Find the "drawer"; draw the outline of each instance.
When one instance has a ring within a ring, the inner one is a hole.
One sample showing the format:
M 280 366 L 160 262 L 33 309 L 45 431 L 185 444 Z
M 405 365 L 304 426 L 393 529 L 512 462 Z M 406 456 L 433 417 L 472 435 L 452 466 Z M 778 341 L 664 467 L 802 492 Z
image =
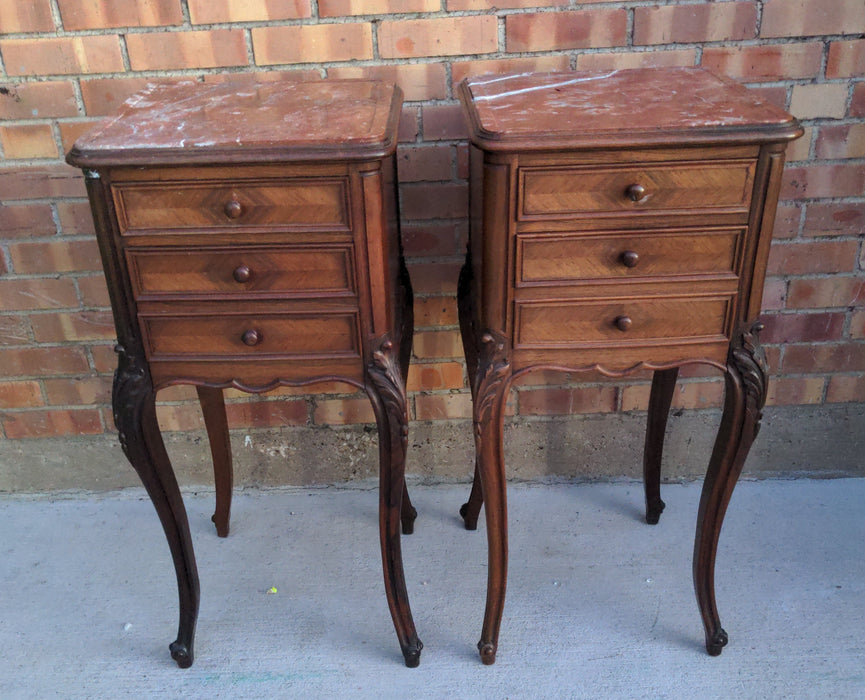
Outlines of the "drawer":
M 657 341 L 680 341 L 699 338 L 719 339 L 726 336 L 728 312 L 731 298 L 678 297 L 634 300 L 515 302 L 515 347 L 565 347 L 596 343 L 619 345 Z
M 522 220 L 537 218 L 571 216 L 579 214 L 614 214 L 669 211 L 703 211 L 709 209 L 747 209 L 750 201 L 755 164 L 752 160 L 733 161 L 706 161 L 669 164 L 657 163 L 642 165 L 558 167 L 522 167 L 519 172 L 520 199 L 517 216 Z
M 322 245 L 263 248 L 198 247 L 176 248 L 139 248 L 126 251 L 135 298 L 167 296 L 221 295 L 251 295 L 308 296 L 314 294 L 351 295 L 355 291 L 351 245 L 331 246 Z
M 192 229 L 235 228 L 329 228 L 343 231 L 349 228 L 347 181 L 342 178 L 282 181 L 218 181 L 202 182 L 126 183 L 114 185 L 113 192 L 121 233 L 150 232 L 164 230 L 174 232 Z
M 649 233 L 615 232 L 601 236 L 570 233 L 519 234 L 516 238 L 516 286 L 527 287 L 570 283 L 582 280 L 618 280 L 654 277 L 724 275 L 731 276 L 737 274 L 740 244 L 745 232 L 744 227 L 712 230 L 698 229 L 667 230 Z
M 216 311 L 209 315 L 157 315 L 139 314 L 148 359 L 157 360 L 171 358 L 217 359 L 228 357 L 290 358 L 295 357 L 359 357 L 359 326 L 356 312 L 347 311 L 335 312 L 260 314 Z

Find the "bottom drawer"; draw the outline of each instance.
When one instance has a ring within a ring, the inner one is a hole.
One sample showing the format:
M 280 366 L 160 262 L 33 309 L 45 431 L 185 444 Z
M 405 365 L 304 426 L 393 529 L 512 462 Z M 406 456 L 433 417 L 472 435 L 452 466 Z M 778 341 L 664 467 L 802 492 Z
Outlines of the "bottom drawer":
M 251 357 L 260 358 L 291 358 L 296 357 L 315 358 L 358 357 L 360 352 L 357 312 L 338 312 L 330 311 L 313 313 L 273 314 L 226 313 L 217 316 L 183 315 L 139 315 L 148 360 L 158 360 L 176 358 L 208 360 L 213 359 Z
M 681 297 L 633 300 L 521 302 L 515 303 L 515 347 L 536 348 L 575 347 L 587 344 L 604 344 L 613 346 L 633 344 L 650 344 L 655 341 L 672 342 L 702 338 L 721 339 L 726 337 L 727 319 L 731 298 Z

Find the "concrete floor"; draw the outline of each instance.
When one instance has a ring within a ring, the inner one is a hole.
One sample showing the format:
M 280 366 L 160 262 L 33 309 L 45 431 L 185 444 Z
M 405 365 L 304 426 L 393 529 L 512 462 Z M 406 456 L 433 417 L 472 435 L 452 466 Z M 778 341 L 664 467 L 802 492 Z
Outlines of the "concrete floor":
M 865 479 L 742 481 L 733 497 L 720 545 L 716 580 L 719 610 L 731 641 L 720 658 L 707 657 L 690 579 L 693 529 L 700 484 L 665 484 L 666 511 L 655 528 L 642 522 L 642 487 L 638 483 L 530 485 L 509 486 L 511 571 L 497 664 L 481 666 L 475 648 L 484 609 L 485 531 L 466 532 L 455 515 L 467 492 L 466 486 L 414 486 L 412 496 L 420 514 L 414 535 L 403 540 L 406 575 L 417 628 L 425 646 L 419 669 L 404 668 L 386 606 L 381 577 L 374 486 L 237 493 L 230 538 L 218 540 L 209 520 L 213 494 L 186 494 L 203 592 L 194 667 L 178 670 L 166 650 L 176 630 L 176 589 L 169 554 L 154 511 L 142 491 L 58 500 L 0 497 L 0 698 L 92 697 L 293 698 L 865 698 Z

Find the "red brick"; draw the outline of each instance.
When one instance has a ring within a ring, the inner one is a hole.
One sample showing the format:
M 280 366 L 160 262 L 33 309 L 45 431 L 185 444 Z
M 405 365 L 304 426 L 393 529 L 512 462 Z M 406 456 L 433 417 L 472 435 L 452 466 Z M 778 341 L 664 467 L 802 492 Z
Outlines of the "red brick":
M 58 158 L 58 150 L 51 127 L 47 124 L 31 124 L 0 127 L 0 144 L 6 159 Z
M 404 58 L 430 56 L 443 56 L 492 53 L 498 49 L 498 34 L 496 17 L 491 15 L 448 17 L 434 19 L 388 20 L 380 22 L 378 32 L 378 47 L 381 58 Z
M 81 171 L 64 164 L 48 165 L 0 168 L 0 191 L 5 201 L 41 198 L 68 197 L 78 197 L 87 196 Z
M 99 311 L 78 311 L 80 312 L 35 315 L 31 317 L 31 323 L 37 342 L 54 342 L 115 339 L 116 335 L 113 319 L 110 313 Z
M 34 381 L 4 381 L 0 383 L 0 409 L 9 408 L 18 408 L 35 407 L 43 405 L 42 396 L 38 382 Z
M 0 119 L 7 120 L 77 116 L 78 110 L 72 83 L 67 81 L 45 81 L 47 82 L 13 83 L 0 84 Z
M 859 235 L 865 227 L 865 203 L 810 203 L 807 207 L 803 231 L 804 236 L 824 236 L 829 235 L 852 236 Z
M 771 378 L 769 382 L 766 401 L 767 405 L 794 405 L 817 404 L 821 403 L 826 379 L 822 377 L 781 377 L 779 378 Z
M 765 37 L 791 37 L 842 34 L 853 34 L 865 32 L 865 5 L 859 0 L 764 0 L 760 36 Z
M 704 409 L 718 406 L 722 403 L 724 387 L 722 381 L 718 378 L 714 378 L 710 381 L 679 383 L 673 395 L 672 407 L 687 409 Z
M 447 0 L 447 10 L 451 12 L 458 11 L 496 10 L 507 9 L 516 9 L 540 7 L 564 7 L 569 4 L 569 0 Z
M 754 96 L 764 101 L 786 110 L 787 100 L 787 88 L 783 86 L 752 86 L 748 88 Z
M 416 328 L 454 325 L 458 323 L 456 300 L 452 297 L 426 297 L 414 299 L 414 319 Z
M 49 32 L 54 30 L 54 23 L 52 18 L 49 0 L 0 0 L 0 34 L 24 33 L 29 32 Z
M 115 114 L 124 102 L 135 94 L 141 91 L 150 83 L 174 82 L 167 78 L 124 78 L 106 78 L 84 79 L 80 81 L 81 92 L 86 112 L 89 116 L 103 116 Z
M 253 28 L 251 31 L 256 63 L 260 65 L 306 63 L 316 63 L 334 61 L 365 60 L 373 58 L 371 23 L 349 23 L 342 24 L 308 25 Z
M 238 2 L 234 0 L 188 0 L 188 5 L 191 22 L 195 24 L 204 24 L 238 22 L 253 22 L 305 18 L 311 16 L 311 9 L 309 0 L 267 0 L 255 2 Z
M 80 290 L 82 306 L 86 308 L 107 308 L 110 304 L 105 277 L 101 274 L 90 277 L 79 277 L 77 281 Z
M 346 399 L 330 399 L 317 402 L 313 414 L 313 422 L 317 425 L 337 425 L 367 423 L 375 423 L 375 416 L 370 401 L 366 398 L 350 398 Z
M 786 151 L 786 159 L 788 163 L 799 161 L 804 161 L 810 159 L 810 149 L 814 128 L 815 127 L 807 126 L 803 128 L 804 133 L 800 138 L 788 144 Z
M 456 293 L 458 276 L 462 263 L 448 262 L 437 262 L 435 263 L 409 263 L 409 269 L 415 294 L 419 296 L 427 294 L 451 294 Z
M 463 365 L 459 362 L 448 362 L 444 363 L 430 363 L 422 364 L 414 363 L 410 365 L 407 384 L 407 391 L 429 391 L 451 389 L 461 389 L 465 387 Z
M 115 349 L 115 343 L 101 345 L 93 344 L 89 345 L 91 355 L 93 359 L 93 368 L 96 372 L 103 373 L 113 372 L 118 367 L 118 361 Z
M 426 420 L 471 419 L 473 414 L 471 395 L 467 393 L 462 394 L 424 395 L 415 397 L 415 420 Z
M 790 288 L 787 303 L 788 308 L 814 309 L 865 305 L 865 278 L 835 275 L 831 277 L 812 279 L 795 279 L 790 281 Z
M 865 377 L 859 376 L 842 376 L 836 375 L 829 378 L 829 383 L 826 398 L 826 402 L 861 402 L 865 401 Z
M 822 56 L 822 42 L 754 46 L 708 47 L 703 50 L 701 66 L 715 72 L 750 81 L 759 81 L 789 79 L 803 79 L 816 77 L 821 70 Z
M 416 142 L 419 134 L 418 112 L 418 108 L 414 106 L 409 105 L 402 108 L 398 132 L 398 143 Z
M 0 311 L 14 311 L 38 309 L 65 308 L 74 307 L 78 304 L 73 281 L 67 278 L 53 279 L 46 278 L 32 279 L 16 279 L 0 279 Z
M 763 292 L 763 298 L 761 308 L 765 310 L 780 310 L 785 308 L 787 295 L 787 281 L 781 278 L 770 277 L 766 279 Z
M 826 75 L 827 79 L 840 78 L 855 78 L 865 76 L 865 40 L 860 39 L 849 41 L 834 41 L 830 43 L 826 68 Z
M 74 241 L 58 241 L 34 243 L 19 243 L 10 245 L 9 249 L 14 271 L 19 274 L 82 271 L 95 271 L 101 269 L 98 247 L 95 240 L 76 240 Z
M 423 124 L 424 140 L 429 141 L 443 139 L 450 139 L 455 140 L 468 138 L 468 129 L 459 104 L 446 104 L 444 105 L 423 105 Z
M 230 403 L 225 407 L 230 425 L 236 427 L 277 427 L 285 425 L 306 425 L 308 421 L 308 408 L 305 400 L 253 400 L 240 403 Z
M 865 124 L 842 124 L 823 126 L 819 128 L 816 144 L 816 157 L 822 159 L 865 158 Z
M 58 121 L 58 128 L 60 133 L 62 148 L 64 153 L 69 151 L 80 136 L 94 128 L 102 120 L 98 119 L 84 119 L 86 120 L 65 121 Z
M 114 35 L 93 35 L 73 37 L 55 37 L 36 39 L 8 39 L 0 41 L 0 47 L 8 76 L 15 76 L 116 72 L 120 72 L 124 70 L 118 37 Z
M 462 358 L 463 350 L 459 332 L 455 330 L 441 330 L 439 331 L 423 331 L 415 334 L 413 345 L 413 354 L 420 359 Z
M 193 404 L 169 405 L 157 404 L 156 410 L 159 427 L 162 432 L 186 432 L 204 429 L 203 417 L 197 405 Z
M 452 83 L 456 87 L 464 78 L 494 73 L 498 74 L 534 72 L 564 71 L 569 70 L 569 57 L 564 55 L 556 56 L 536 56 L 516 58 L 494 59 L 467 61 L 459 61 L 451 63 Z
M 789 110 L 796 117 L 802 119 L 832 118 L 839 119 L 845 117 L 848 88 L 847 84 L 827 83 L 821 84 L 794 85 Z
M 336 66 L 328 69 L 328 78 L 339 79 L 376 79 L 396 83 L 403 91 L 405 101 L 445 99 L 447 95 L 447 83 L 445 66 L 440 63 L 424 63 L 422 64 L 395 64 L 372 66 Z
M 865 193 L 865 166 L 857 164 L 833 164 L 831 165 L 818 165 L 802 166 L 787 168 L 784 173 L 781 194 L 781 199 L 802 199 L 809 198 L 859 196 Z
M 409 222 L 402 225 L 401 232 L 404 248 L 406 255 L 412 257 L 430 257 L 453 256 L 464 253 L 467 239 L 467 222 L 429 222 L 421 223 Z
M 10 348 L 0 349 L 0 363 L 5 377 L 24 376 L 53 376 L 85 372 L 89 369 L 85 354 L 80 348 L 68 347 L 30 347 L 26 348 Z
M 25 317 L 17 315 L 0 315 L 0 346 L 9 345 L 21 345 L 29 342 L 30 337 L 29 324 Z
M 694 66 L 696 62 L 696 49 L 680 49 L 676 50 L 658 50 L 635 52 L 617 52 L 586 54 L 579 54 L 577 58 L 577 69 L 598 71 L 648 67 L 677 67 L 682 66 L 687 67 Z
M 755 2 L 714 2 L 708 4 L 653 7 L 638 7 L 634 9 L 634 44 L 698 43 L 709 41 L 742 40 L 756 37 L 757 9 Z
M 820 344 L 791 345 L 785 348 L 781 369 L 786 373 L 841 372 L 865 372 L 865 343 L 826 343 Z
M 95 233 L 90 207 L 87 201 L 62 201 L 57 203 L 56 207 L 61 230 L 64 235 L 94 235 Z
M 462 179 L 468 179 L 470 173 L 469 152 L 468 143 L 457 144 L 457 178 Z
M 608 10 L 595 10 L 539 13 L 535 14 L 513 14 L 506 17 L 506 29 L 507 51 L 513 53 L 525 51 L 540 51 L 566 49 L 623 46 L 627 39 L 627 14 L 625 10 L 612 9 Z
M 0 204 L 0 231 L 3 239 L 47 236 L 56 235 L 56 228 L 50 207 L 46 204 L 18 205 L 8 205 Z
M 320 17 L 329 17 L 407 13 L 414 13 L 437 12 L 441 8 L 440 0 L 319 0 L 318 4 Z
M 81 410 L 49 410 L 31 411 L 3 414 L 2 420 L 7 438 L 13 439 L 66 436 L 88 434 L 98 434 L 103 432 L 98 410 L 83 409 Z
M 110 403 L 111 399 L 112 381 L 111 376 L 92 377 L 83 377 L 56 379 L 47 379 L 43 380 L 49 405 L 90 405 Z
M 861 82 L 854 84 L 853 92 L 850 103 L 849 112 L 849 116 L 854 117 L 860 117 L 865 116 L 865 82 Z
M 795 203 L 793 204 L 782 204 L 778 206 L 773 233 L 773 238 L 778 239 L 797 237 L 800 229 L 801 216 L 802 212 L 802 205 Z
M 64 30 L 82 30 L 127 27 L 180 25 L 183 21 L 180 3 L 176 0 L 90 0 L 58 0 Z
M 845 318 L 843 313 L 828 313 L 794 314 L 767 314 L 762 317 L 766 328 L 760 335 L 762 342 L 769 343 L 817 342 L 840 339 L 842 332 Z
M 850 329 L 850 337 L 855 338 L 865 338 L 865 311 L 857 311 L 851 314 Z
M 519 390 L 519 415 L 555 415 L 614 412 L 616 405 L 616 388 L 609 386 L 558 389 Z
M 445 183 L 441 184 L 428 184 L 406 185 L 402 187 L 402 214 L 405 219 L 409 220 L 445 218 L 462 218 L 468 216 L 468 187 L 464 184 Z
M 821 273 L 854 272 L 857 249 L 857 241 L 844 241 L 828 240 L 826 241 L 801 242 L 791 243 L 783 242 L 772 244 L 767 271 L 771 275 L 807 275 Z
M 248 63 L 243 31 L 238 29 L 217 29 L 219 30 L 133 34 L 127 35 L 126 40 L 130 63 L 132 70 L 164 70 L 186 68 L 220 67 L 246 65 Z
M 451 180 L 453 173 L 453 146 L 414 146 L 412 147 L 399 147 L 397 157 L 400 182 L 437 181 Z

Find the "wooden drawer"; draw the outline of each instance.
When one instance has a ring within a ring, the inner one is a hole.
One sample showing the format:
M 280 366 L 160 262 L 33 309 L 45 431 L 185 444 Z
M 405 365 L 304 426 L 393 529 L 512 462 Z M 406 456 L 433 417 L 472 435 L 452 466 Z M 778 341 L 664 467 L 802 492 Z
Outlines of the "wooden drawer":
M 730 298 L 680 297 L 630 300 L 515 302 L 515 347 L 568 347 L 596 343 L 619 345 L 652 341 L 679 341 L 698 338 L 720 339 L 726 336 L 727 321 Z
M 360 349 L 358 337 L 359 329 L 357 313 L 352 311 L 266 314 L 256 313 L 222 312 L 216 309 L 211 315 L 159 315 L 139 314 L 148 359 L 157 360 L 173 358 L 210 359 L 256 357 L 266 358 L 317 357 L 358 357 Z
M 121 233 L 165 231 L 174 232 L 191 229 L 220 228 L 263 228 L 267 229 L 322 228 L 345 230 L 350 226 L 347 182 L 343 177 L 284 181 L 218 181 L 202 182 L 126 183 L 113 185 L 113 192 Z
M 139 248 L 126 251 L 135 298 L 207 295 L 253 295 L 306 296 L 326 293 L 330 296 L 353 294 L 355 290 L 351 245 L 329 246 L 322 245 L 262 248 L 249 247 L 237 248 L 225 247 Z
M 570 233 L 519 234 L 516 238 L 516 287 L 526 287 L 564 284 L 587 280 L 617 280 L 653 277 L 724 275 L 733 276 L 737 273 L 740 245 L 745 232 L 744 228 L 724 229 L 687 229 L 652 232 L 613 232 L 602 236 Z
M 729 161 L 699 161 L 680 163 L 629 164 L 609 166 L 598 165 L 545 167 L 522 167 L 519 171 L 519 191 L 518 217 L 522 220 L 583 214 L 615 214 L 647 212 L 734 209 L 746 210 L 749 205 L 753 183 L 755 163 L 750 160 Z

